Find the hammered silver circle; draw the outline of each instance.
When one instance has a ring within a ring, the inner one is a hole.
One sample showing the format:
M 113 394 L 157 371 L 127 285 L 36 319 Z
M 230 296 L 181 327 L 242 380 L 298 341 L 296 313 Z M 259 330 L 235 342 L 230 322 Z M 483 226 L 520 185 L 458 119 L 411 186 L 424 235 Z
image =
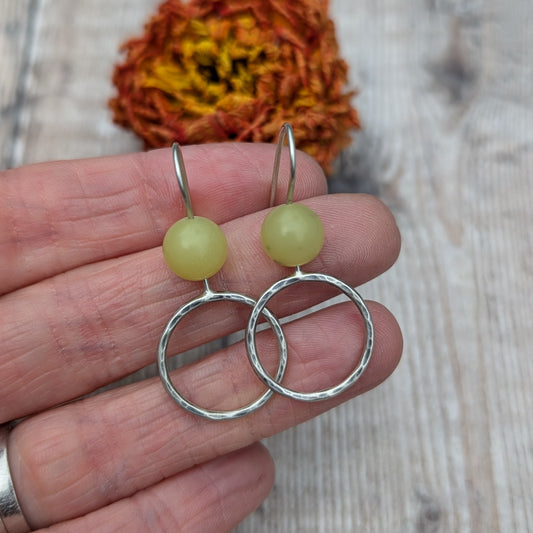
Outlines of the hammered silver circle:
M 201 296 L 187 303 L 177 310 L 167 323 L 160 340 L 158 351 L 158 366 L 160 377 L 166 390 L 175 402 L 188 411 L 196 415 L 213 420 L 226 420 L 238 418 L 251 413 L 263 406 L 273 394 L 273 392 L 269 387 L 258 399 L 243 407 L 235 410 L 221 411 L 206 409 L 199 406 L 188 400 L 180 394 L 170 379 L 166 355 L 170 336 L 181 320 L 189 313 L 201 306 L 209 303 L 221 301 L 230 301 L 255 307 L 256 301 L 239 293 L 207 291 Z M 264 305 L 259 315 L 264 315 L 275 333 L 279 345 L 280 359 L 275 379 L 281 380 L 285 372 L 287 359 L 287 346 L 281 326 L 276 318 Z
M 374 327 L 370 313 L 362 297 L 352 288 L 341 280 L 329 275 L 316 273 L 304 273 L 298 270 L 294 275 L 280 280 L 267 289 L 259 299 L 253 309 L 248 324 L 246 334 L 246 344 L 248 356 L 251 364 L 259 378 L 271 389 L 282 395 L 297 400 L 310 402 L 324 400 L 335 397 L 353 385 L 360 377 L 368 365 L 372 354 L 374 343 Z M 301 282 L 323 282 L 335 286 L 347 296 L 355 304 L 362 316 L 365 324 L 366 338 L 364 350 L 358 365 L 342 382 L 335 386 L 315 392 L 297 392 L 280 384 L 282 378 L 272 378 L 266 371 L 258 357 L 255 338 L 258 319 L 265 309 L 271 298 L 286 288 Z

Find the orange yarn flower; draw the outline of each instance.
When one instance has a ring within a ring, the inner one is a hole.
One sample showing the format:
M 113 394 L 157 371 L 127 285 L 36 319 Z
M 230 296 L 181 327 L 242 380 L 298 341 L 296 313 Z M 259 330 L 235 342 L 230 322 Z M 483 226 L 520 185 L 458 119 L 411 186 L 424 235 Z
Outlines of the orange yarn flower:
M 283 122 L 291 122 L 297 146 L 311 155 L 328 171 L 333 158 L 350 142 L 349 129 L 359 127 L 358 115 L 349 103 L 354 92 L 343 92 L 347 71 L 346 63 L 339 58 L 333 23 L 328 17 L 328 2 L 319 0 L 192 0 L 166 0 L 146 26 L 144 36 L 126 42 L 122 48 L 126 53 L 125 61 L 115 68 L 113 79 L 119 94 L 110 101 L 116 123 L 132 129 L 143 139 L 147 148 L 170 145 L 174 141 L 184 144 L 226 141 L 274 142 Z

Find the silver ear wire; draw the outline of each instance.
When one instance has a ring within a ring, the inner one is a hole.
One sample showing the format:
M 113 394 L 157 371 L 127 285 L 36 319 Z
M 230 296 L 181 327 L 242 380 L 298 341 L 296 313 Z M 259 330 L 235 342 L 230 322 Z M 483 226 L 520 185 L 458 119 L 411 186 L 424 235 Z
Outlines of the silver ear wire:
M 179 145 L 176 141 L 172 146 L 173 152 L 173 159 L 175 171 L 181 194 L 184 200 L 187 216 L 190 219 L 194 218 L 194 214 L 191 199 L 187 176 L 184 165 L 182 153 Z
M 282 149 L 286 135 L 288 139 L 288 143 L 290 163 L 290 177 L 286 203 L 288 204 L 292 203 L 292 200 L 296 175 L 296 153 L 293 129 L 289 123 L 284 123 L 281 128 L 278 138 L 273 171 L 269 206 L 272 207 L 274 206 L 278 180 L 280 163 Z

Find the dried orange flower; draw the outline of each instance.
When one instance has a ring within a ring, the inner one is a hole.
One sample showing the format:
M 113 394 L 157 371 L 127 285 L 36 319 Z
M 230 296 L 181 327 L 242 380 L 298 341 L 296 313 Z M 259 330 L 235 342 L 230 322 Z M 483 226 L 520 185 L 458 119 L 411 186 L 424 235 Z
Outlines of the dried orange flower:
M 328 16 L 328 2 L 319 0 L 193 0 L 166 0 L 147 25 L 143 37 L 125 42 L 126 59 L 115 68 L 113 79 L 119 94 L 109 102 L 116 122 L 132 129 L 143 139 L 147 148 L 170 145 L 174 141 L 187 144 L 233 140 L 240 141 L 273 142 L 283 122 L 291 122 L 297 146 L 311 155 L 328 171 L 333 158 L 350 142 L 349 129 L 359 127 L 358 115 L 349 103 L 354 92 L 343 92 L 347 73 L 346 63 L 339 58 L 333 23 Z

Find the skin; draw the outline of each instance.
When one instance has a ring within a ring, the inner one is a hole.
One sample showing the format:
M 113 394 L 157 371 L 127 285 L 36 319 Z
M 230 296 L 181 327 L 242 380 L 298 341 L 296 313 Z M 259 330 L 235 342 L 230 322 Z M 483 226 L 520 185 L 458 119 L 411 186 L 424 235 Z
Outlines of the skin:
M 202 282 L 183 281 L 170 272 L 162 257 L 161 246 L 165 231 L 186 214 L 173 171 L 171 152 L 166 149 L 146 153 L 97 159 L 39 164 L 1 173 L 0 183 L 0 423 L 26 417 L 10 434 L 9 455 L 12 475 L 22 509 L 32 528 L 50 527 L 49 531 L 229 531 L 261 503 L 272 488 L 275 466 L 260 440 L 311 418 L 382 383 L 399 363 L 403 339 L 394 317 L 380 304 L 368 302 L 376 328 L 376 345 L 370 365 L 352 390 L 328 402 L 300 403 L 275 395 L 262 409 L 243 419 L 216 423 L 187 413 L 171 401 L 157 377 L 72 401 L 154 362 L 159 335 L 171 314 L 184 303 L 202 292 Z M 274 146 L 227 144 L 183 147 L 194 211 L 219 223 L 228 241 L 228 259 L 220 272 L 210 279 L 212 289 L 237 291 L 255 298 L 291 270 L 275 263 L 261 250 L 260 231 L 268 203 Z M 378 199 L 363 195 L 326 195 L 326 181 L 319 166 L 299 152 L 295 199 L 317 211 L 324 224 L 325 244 L 318 257 L 305 267 L 306 271 L 326 272 L 356 286 L 381 274 L 395 262 L 400 248 L 400 236 L 392 215 Z M 286 325 L 290 363 L 284 383 L 301 391 L 319 390 L 343 378 L 354 367 L 354 353 L 363 345 L 364 329 L 356 308 L 348 303 L 341 303 Z M 171 378 L 185 396 L 207 408 L 231 409 L 253 400 L 263 389 L 246 360 L 245 349 L 241 342 L 175 371 Z M 244 327 L 250 310 L 234 304 L 219 304 L 195 312 L 194 320 L 182 321 L 169 348 L 181 352 Z M 279 317 L 303 309 L 333 294 L 321 284 L 273 302 L 271 310 Z M 258 345 L 268 369 L 276 368 L 277 346 L 268 332 L 258 336 Z M 277 204 L 282 202 L 287 188 L 281 172 Z

